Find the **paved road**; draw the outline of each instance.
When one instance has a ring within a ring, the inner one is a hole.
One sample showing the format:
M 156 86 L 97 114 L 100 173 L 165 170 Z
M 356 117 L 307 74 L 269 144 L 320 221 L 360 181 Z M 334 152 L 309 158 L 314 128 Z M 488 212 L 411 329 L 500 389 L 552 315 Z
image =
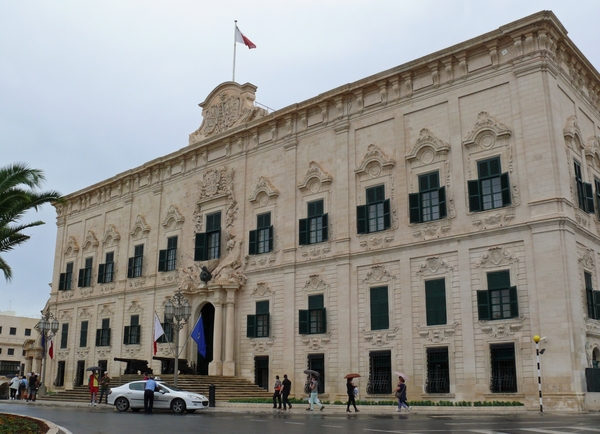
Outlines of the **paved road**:
M 200 432 L 204 434 L 221 433 L 273 434 L 340 433 L 381 434 L 385 433 L 412 434 L 524 434 L 533 433 L 550 434 L 559 433 L 563 434 L 574 433 L 579 434 L 600 433 L 600 413 L 578 414 L 518 414 L 504 415 L 400 414 L 394 412 L 375 414 L 364 413 L 347 415 L 339 411 L 334 412 L 327 408 L 324 412 L 306 413 L 302 407 L 286 413 L 273 413 L 264 410 L 232 411 L 211 409 L 202 413 L 178 415 L 168 412 L 145 415 L 141 413 L 119 413 L 108 407 L 60 407 L 20 404 L 12 405 L 0 403 L 0 412 L 28 415 L 50 420 L 74 434 L 96 434 L 100 433 L 121 434 L 176 433 Z

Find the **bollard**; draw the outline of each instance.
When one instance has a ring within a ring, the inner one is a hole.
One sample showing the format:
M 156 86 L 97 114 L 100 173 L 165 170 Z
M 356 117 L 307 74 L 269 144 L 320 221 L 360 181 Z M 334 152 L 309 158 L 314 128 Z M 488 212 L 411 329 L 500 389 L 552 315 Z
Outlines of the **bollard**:
M 210 384 L 209 387 L 209 407 L 215 407 L 215 399 L 216 401 L 215 395 L 215 391 L 216 387 L 214 384 Z

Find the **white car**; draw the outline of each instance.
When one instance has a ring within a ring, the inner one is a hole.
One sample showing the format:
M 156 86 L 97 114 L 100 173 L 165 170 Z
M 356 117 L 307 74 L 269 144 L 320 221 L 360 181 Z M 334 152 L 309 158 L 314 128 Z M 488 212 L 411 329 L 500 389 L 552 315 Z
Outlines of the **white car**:
M 184 412 L 193 413 L 197 410 L 208 408 L 209 404 L 208 400 L 204 395 L 196 393 L 184 391 L 172 385 L 157 381 L 159 391 L 154 394 L 153 409 L 170 409 L 179 414 Z M 110 389 L 108 397 L 108 404 L 114 405 L 119 412 L 124 412 L 130 409 L 135 412 L 144 408 L 144 392 L 146 380 L 132 382 Z

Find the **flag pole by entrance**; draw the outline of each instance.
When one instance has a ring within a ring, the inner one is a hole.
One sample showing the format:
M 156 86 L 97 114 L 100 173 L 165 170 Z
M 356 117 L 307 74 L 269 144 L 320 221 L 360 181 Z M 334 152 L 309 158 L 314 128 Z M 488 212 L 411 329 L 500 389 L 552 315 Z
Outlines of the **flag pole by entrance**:
M 237 20 L 235 20 L 234 23 L 234 45 L 233 64 L 233 74 L 232 81 L 236 82 L 235 81 L 235 74 L 236 54 L 236 38 L 237 24 Z

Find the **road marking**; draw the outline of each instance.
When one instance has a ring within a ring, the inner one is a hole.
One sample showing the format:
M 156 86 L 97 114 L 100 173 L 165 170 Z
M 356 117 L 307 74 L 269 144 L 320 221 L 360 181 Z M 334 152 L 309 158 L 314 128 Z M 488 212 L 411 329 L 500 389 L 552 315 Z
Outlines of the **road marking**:
M 321 425 L 324 427 L 329 427 L 338 428 L 342 428 L 342 426 L 326 425 Z
M 291 422 L 284 422 L 287 424 L 303 425 L 305 425 L 305 423 Z
M 263 422 L 265 423 L 269 421 L 265 420 L 260 420 L 254 419 L 250 419 L 250 421 L 259 422 Z
M 482 430 L 469 430 L 469 432 L 477 433 L 482 434 L 506 434 L 508 433 L 498 432 L 500 431 Z
M 396 433 L 402 433 L 405 431 L 393 430 L 395 431 L 389 430 L 384 430 L 368 429 L 364 429 L 364 431 L 375 432 L 379 432 Z
M 546 434 L 576 434 L 576 432 L 572 431 L 556 431 L 547 429 L 535 428 L 521 428 L 519 429 L 525 431 L 536 432 Z M 565 427 L 563 428 L 576 429 L 575 427 L 574 427 Z M 560 428 L 558 427 L 553 427 L 556 428 Z
M 572 427 L 579 430 L 587 431 L 600 432 L 600 429 L 584 427 Z

